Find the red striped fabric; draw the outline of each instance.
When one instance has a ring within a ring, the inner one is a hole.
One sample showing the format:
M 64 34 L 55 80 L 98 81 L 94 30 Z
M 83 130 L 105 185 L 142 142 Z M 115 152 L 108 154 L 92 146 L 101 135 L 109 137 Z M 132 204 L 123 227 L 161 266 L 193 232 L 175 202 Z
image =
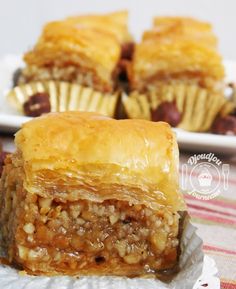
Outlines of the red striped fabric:
M 236 249 L 235 251 L 231 250 L 227 250 L 227 249 L 220 248 L 213 246 L 208 245 L 204 245 L 203 248 L 205 251 L 210 250 L 208 251 L 222 252 L 229 255 L 235 255 L 236 257 Z
M 231 281 L 221 281 L 221 289 L 236 289 L 236 283 L 231 283 Z

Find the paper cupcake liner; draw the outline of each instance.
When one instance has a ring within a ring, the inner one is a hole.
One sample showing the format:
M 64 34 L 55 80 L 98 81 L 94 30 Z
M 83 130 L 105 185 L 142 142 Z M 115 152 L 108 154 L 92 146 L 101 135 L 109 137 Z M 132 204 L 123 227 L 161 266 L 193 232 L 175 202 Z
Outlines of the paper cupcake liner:
M 5 265 L 0 265 L 0 288 L 3 289 L 47 289 L 51 288 L 62 289 L 90 289 L 94 288 L 99 289 L 158 289 L 192 289 L 197 282 L 202 273 L 204 260 L 204 254 L 202 250 L 202 240 L 197 236 L 195 227 L 190 222 L 188 217 L 186 216 L 180 244 L 182 252 L 179 261 L 179 265 L 180 271 L 169 284 L 156 279 L 111 277 L 82 277 L 78 279 L 66 276 L 53 277 L 33 276 L 23 274 L 22 272 Z M 213 271 L 212 277 L 215 273 Z
M 231 108 L 232 110 L 232 106 L 222 93 L 211 92 L 196 85 L 184 84 L 171 84 L 169 85 L 162 85 L 158 89 L 150 91 L 146 94 L 140 94 L 137 92 L 132 92 L 129 96 L 125 95 L 122 96 L 122 103 L 129 118 L 151 119 L 151 110 L 155 110 L 161 103 L 166 101 L 171 102 L 175 102 L 178 109 L 182 115 L 182 119 L 178 127 L 191 131 L 207 131 L 211 128 L 216 116 L 220 113 L 225 105 L 224 113 L 228 114 Z
M 8 93 L 7 98 L 10 104 L 17 110 L 21 113 L 23 113 L 23 105 L 30 97 L 36 93 L 48 93 L 50 98 L 51 112 L 59 112 L 76 110 L 77 111 L 88 111 L 97 112 L 110 117 L 114 117 L 118 101 L 119 96 L 119 92 L 112 94 L 106 94 L 96 91 L 91 88 L 82 86 L 77 84 L 73 84 L 68 82 L 58 81 L 47 81 L 43 82 L 33 82 L 26 84 L 18 86 L 13 89 Z

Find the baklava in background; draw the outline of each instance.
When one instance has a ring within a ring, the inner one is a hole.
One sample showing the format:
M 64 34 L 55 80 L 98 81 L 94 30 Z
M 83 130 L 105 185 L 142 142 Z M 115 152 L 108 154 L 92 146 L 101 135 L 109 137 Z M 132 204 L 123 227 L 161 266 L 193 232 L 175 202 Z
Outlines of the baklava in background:
M 15 79 L 15 84 L 17 85 L 9 95 L 9 99 L 19 112 L 29 116 L 38 116 L 44 113 L 59 111 L 75 110 L 90 111 L 95 111 L 111 117 L 115 116 L 118 100 L 120 78 L 124 75 L 126 76 L 126 71 L 132 57 L 133 47 L 133 41 L 128 29 L 128 13 L 125 11 L 121 11 L 104 15 L 90 15 L 70 17 L 64 20 L 52 22 L 46 24 L 35 46 L 28 52 L 24 56 L 25 66 Z
M 224 67 L 218 50 L 217 39 L 210 24 L 188 17 L 154 17 L 152 29 L 144 32 L 141 42 L 136 45 L 128 29 L 128 11 L 119 11 L 114 13 L 102 14 L 93 14 L 72 16 L 60 21 L 51 22 L 46 24 L 35 46 L 24 55 L 25 66 L 21 71 L 17 70 L 14 76 L 14 87 L 8 94 L 9 103 L 21 114 L 32 117 L 36 117 L 49 112 L 78 111 L 91 111 L 115 118 L 136 118 L 157 121 L 166 121 L 172 126 L 195 132 L 209 132 L 224 134 L 236 134 L 235 116 L 236 106 L 234 96 L 230 100 L 225 97 Z
M 113 74 L 119 60 L 121 52 L 121 48 L 119 43 L 115 37 L 102 31 L 84 27 L 78 27 L 71 25 L 65 21 L 49 22 L 44 28 L 42 34 L 33 49 L 24 55 L 26 67 L 22 72 L 20 79 L 20 83 L 25 82 L 44 80 L 58 80 L 71 82 L 91 87 L 102 92 L 112 92 L 114 89 L 114 84 Z
M 170 38 L 173 39 L 191 39 L 211 47 L 217 49 L 218 42 L 217 38 L 213 32 L 211 24 L 188 17 L 159 17 L 161 16 L 153 18 L 153 28 L 144 32 L 143 35 L 143 40 L 154 39 L 165 41 L 164 40 L 168 42 Z
M 0 226 L 4 245 L 10 262 L 19 266 L 32 274 L 42 274 L 55 275 L 60 274 L 81 275 L 154 276 L 162 276 L 175 271 L 180 253 L 179 243 L 181 236 L 180 225 L 182 218 L 180 213 L 186 209 L 178 182 L 178 149 L 175 136 L 168 124 L 161 122 L 156 123 L 143 120 L 116 120 L 92 113 L 65 112 L 50 114 L 37 118 L 23 125 L 22 129 L 16 134 L 15 142 L 17 150 L 14 154 L 8 157 L 2 175 L 0 187 Z
M 115 74 L 119 60 L 122 56 L 122 50 L 133 41 L 128 29 L 128 15 L 126 11 L 103 15 L 90 15 L 70 17 L 64 20 L 49 23 L 45 26 L 39 39 L 33 49 L 24 55 L 26 67 L 22 72 L 19 83 L 42 80 L 58 80 L 67 81 L 88 86 L 103 92 L 112 92 L 115 87 Z
M 162 17 L 158 17 L 154 19 L 153 29 L 144 33 L 141 43 L 136 46 L 129 75 L 130 81 L 131 91 L 129 99 L 125 96 L 123 102 L 128 116 L 136 118 L 143 118 L 155 120 L 164 120 L 168 122 L 173 126 L 177 126 L 192 131 L 209 131 L 216 117 L 223 109 L 227 102 L 224 96 L 224 68 L 221 57 L 217 49 L 217 41 L 210 25 L 191 18 Z
M 224 69 L 221 57 L 216 48 L 216 43 L 212 44 L 215 37 L 209 25 L 204 30 L 205 24 L 193 19 L 183 19 L 178 21 L 174 18 L 169 17 L 167 18 L 155 18 L 153 27 L 151 31 L 145 32 L 142 41 L 136 48 L 130 77 L 132 89 L 136 89 L 142 91 L 156 89 L 164 84 L 180 83 L 189 84 L 196 84 L 197 86 L 205 88 L 210 91 L 217 91 L 222 89 L 224 74 Z

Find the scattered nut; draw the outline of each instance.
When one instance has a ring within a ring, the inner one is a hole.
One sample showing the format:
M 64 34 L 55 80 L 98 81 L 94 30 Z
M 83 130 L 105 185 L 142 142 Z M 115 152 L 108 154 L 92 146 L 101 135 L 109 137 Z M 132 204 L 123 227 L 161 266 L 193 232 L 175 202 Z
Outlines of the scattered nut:
M 229 115 L 227 116 L 221 117 L 217 117 L 214 122 L 212 126 L 212 127 L 211 131 L 216 134 L 234 135 L 236 135 L 236 116 Z
M 45 113 L 47 113 L 51 111 L 51 107 L 49 97 L 50 96 L 46 93 L 36 93 L 29 98 L 29 100 L 24 103 L 23 106 L 24 111 L 25 115 L 33 117 L 36 117 L 41 115 Z
M 173 127 L 175 127 L 180 123 L 181 119 L 181 113 L 179 112 L 177 107 L 175 103 L 173 102 L 171 102 L 165 101 L 158 106 L 156 110 L 153 110 L 151 114 L 153 122 L 154 121 L 164 121 L 168 123 Z

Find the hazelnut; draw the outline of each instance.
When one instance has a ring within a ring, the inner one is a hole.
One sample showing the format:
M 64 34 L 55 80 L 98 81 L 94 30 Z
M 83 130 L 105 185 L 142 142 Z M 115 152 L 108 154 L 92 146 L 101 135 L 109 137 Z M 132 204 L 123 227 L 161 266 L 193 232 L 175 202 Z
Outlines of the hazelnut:
M 236 116 L 230 115 L 222 117 L 217 117 L 214 122 L 212 126 L 212 127 L 211 131 L 216 134 L 234 135 L 236 135 Z
M 28 101 L 25 102 L 23 106 L 25 115 L 33 117 L 36 117 L 42 115 L 42 114 L 50 112 L 51 110 L 50 102 L 48 93 L 36 93 L 30 97 Z
M 165 101 L 158 106 L 156 110 L 154 110 L 151 112 L 151 116 L 153 121 L 164 121 L 168 123 L 173 127 L 175 127 L 180 123 L 181 119 L 181 114 L 178 110 L 178 109 L 175 103 L 173 102 L 171 102 Z

